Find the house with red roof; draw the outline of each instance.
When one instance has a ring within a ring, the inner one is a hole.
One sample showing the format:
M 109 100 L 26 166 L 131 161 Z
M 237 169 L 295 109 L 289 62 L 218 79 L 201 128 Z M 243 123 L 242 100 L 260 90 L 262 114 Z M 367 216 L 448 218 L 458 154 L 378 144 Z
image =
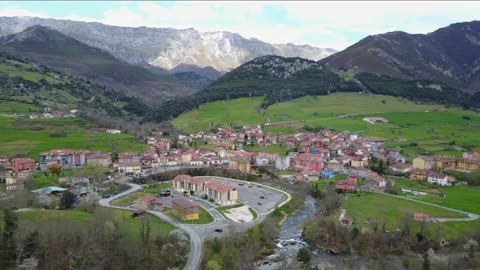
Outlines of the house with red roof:
M 297 171 L 304 172 L 315 172 L 319 173 L 322 171 L 323 167 L 323 160 L 321 156 L 316 155 L 308 153 L 303 153 L 299 155 L 291 158 L 292 166 L 293 169 Z
M 414 213 L 413 217 L 415 221 L 424 222 L 426 222 L 430 220 L 430 216 L 428 214 L 422 213 Z
M 79 168 L 83 167 L 86 163 L 87 157 L 91 152 L 87 150 L 81 150 L 59 149 L 49 151 L 45 152 L 41 152 L 39 155 L 39 163 L 42 170 L 48 169 L 50 165 L 55 165 L 65 169 L 75 168 Z
M 133 202 L 133 207 L 137 209 L 144 210 L 150 210 L 154 208 L 155 200 L 156 198 L 152 195 L 148 194 L 138 199 Z
M 340 181 L 336 183 L 336 190 L 340 192 L 353 193 L 355 193 L 356 190 L 355 183 L 348 181 Z
M 30 158 L 13 158 L 11 161 L 11 163 L 12 171 L 16 173 L 23 172 L 28 172 L 32 171 L 35 167 L 36 165 L 36 161 Z

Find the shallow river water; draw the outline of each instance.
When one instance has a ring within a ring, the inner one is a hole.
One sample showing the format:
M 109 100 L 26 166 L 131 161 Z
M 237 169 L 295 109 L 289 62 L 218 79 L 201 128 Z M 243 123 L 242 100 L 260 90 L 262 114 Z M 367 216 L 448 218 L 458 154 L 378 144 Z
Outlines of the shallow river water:
M 302 235 L 304 223 L 313 217 L 314 217 L 318 210 L 315 198 L 309 195 L 305 199 L 305 207 L 287 219 L 282 226 L 276 241 L 277 243 L 276 256 L 269 256 L 272 258 L 258 263 L 257 270 L 275 270 L 280 268 L 281 264 L 287 265 L 296 264 L 296 256 L 299 249 L 303 247 L 311 251 L 312 255 L 311 265 L 320 265 L 320 269 L 326 266 L 333 266 L 337 264 L 336 256 L 330 254 L 312 247 L 304 241 Z M 277 260 L 273 257 L 282 258 L 281 262 L 274 262 Z

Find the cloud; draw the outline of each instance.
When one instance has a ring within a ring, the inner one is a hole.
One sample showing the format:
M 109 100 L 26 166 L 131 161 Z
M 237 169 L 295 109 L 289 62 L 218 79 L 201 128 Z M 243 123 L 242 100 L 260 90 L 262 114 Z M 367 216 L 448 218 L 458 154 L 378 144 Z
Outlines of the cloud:
M 400 30 L 413 33 L 427 33 L 455 22 L 475 20 L 480 12 L 480 2 L 344 2 L 199 2 L 181 2 L 126 2 L 112 4 L 95 17 L 93 15 L 67 14 L 54 18 L 99 22 L 112 25 L 138 27 L 139 26 L 180 28 L 178 29 L 193 28 L 202 31 L 225 31 L 236 32 L 247 38 L 255 38 L 271 43 L 285 43 L 308 44 L 321 47 L 332 47 L 336 49 L 342 49 L 368 35 Z M 48 14 L 36 12 L 25 8 L 18 8 L 15 3 L 8 3 L 8 7 L 0 8 L 0 16 L 16 16 L 53 17 Z M 95 2 L 84 2 L 89 5 Z
M 48 18 L 48 15 L 44 13 L 37 12 L 33 12 L 28 10 L 18 8 L 14 6 L 7 6 L 7 7 L 0 9 L 0 16 L 7 16 L 9 17 L 14 16 L 18 16 L 22 17 L 24 16 L 29 17 L 33 17 Z

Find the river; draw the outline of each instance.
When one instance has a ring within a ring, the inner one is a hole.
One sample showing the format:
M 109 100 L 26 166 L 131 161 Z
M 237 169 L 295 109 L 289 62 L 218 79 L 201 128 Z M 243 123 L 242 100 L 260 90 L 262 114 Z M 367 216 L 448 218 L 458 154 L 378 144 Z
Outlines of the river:
M 317 207 L 315 198 L 310 195 L 307 195 L 304 207 L 286 220 L 281 227 L 279 234 L 276 241 L 277 245 L 276 254 L 268 257 L 265 261 L 261 261 L 257 267 L 257 270 L 277 270 L 283 265 L 297 265 L 296 256 L 299 249 L 303 247 L 309 250 L 312 256 L 311 263 L 313 265 L 318 265 L 320 270 L 321 268 L 334 266 L 338 264 L 338 258 L 324 251 L 319 250 L 311 246 L 305 242 L 302 235 L 304 223 L 316 215 L 319 208 Z

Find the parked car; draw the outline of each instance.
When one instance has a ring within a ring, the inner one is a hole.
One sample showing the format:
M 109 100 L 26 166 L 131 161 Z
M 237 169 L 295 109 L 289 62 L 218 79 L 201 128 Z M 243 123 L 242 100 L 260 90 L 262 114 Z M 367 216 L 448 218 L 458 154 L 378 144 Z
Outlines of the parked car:
M 224 232 L 223 231 L 223 229 L 216 229 L 213 231 L 220 233 Z
M 265 197 L 264 196 L 260 196 L 260 199 L 265 199 Z
M 240 183 L 237 185 L 242 186 L 244 185 L 244 183 Z
M 113 196 L 112 194 L 105 194 L 101 197 L 104 198 L 109 198 Z
M 159 194 L 160 197 L 169 197 L 171 194 L 172 193 L 168 190 Z
M 262 205 L 262 203 L 260 202 L 258 202 L 258 205 Z

